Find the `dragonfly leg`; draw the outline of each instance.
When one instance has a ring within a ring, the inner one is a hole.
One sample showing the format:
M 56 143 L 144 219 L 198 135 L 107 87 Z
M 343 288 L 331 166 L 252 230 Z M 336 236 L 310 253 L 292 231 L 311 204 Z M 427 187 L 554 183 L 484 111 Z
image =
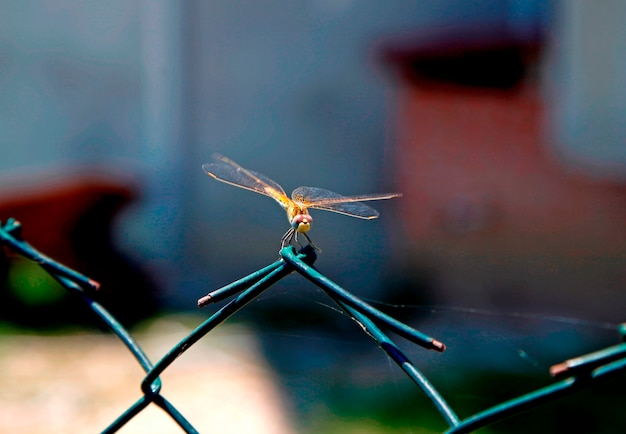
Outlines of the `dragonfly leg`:
M 304 247 L 298 239 L 298 233 L 295 228 L 292 227 L 282 236 L 281 241 L 281 248 L 288 246 L 293 241 L 297 242 L 300 247 Z M 302 233 L 308 241 L 309 245 L 317 251 L 321 253 L 321 249 L 315 245 L 306 233 Z
M 304 247 L 300 241 L 299 241 L 298 237 L 298 233 L 297 230 L 294 234 L 294 238 L 293 238 L 296 243 L 300 246 L 300 248 Z
M 303 233 L 303 234 L 306 238 L 310 246 L 317 251 L 321 253 L 321 249 L 316 246 L 309 237 L 306 233 Z
M 289 245 L 293 239 L 296 234 L 296 230 L 292 227 L 285 233 L 281 239 L 281 248 L 283 248 Z

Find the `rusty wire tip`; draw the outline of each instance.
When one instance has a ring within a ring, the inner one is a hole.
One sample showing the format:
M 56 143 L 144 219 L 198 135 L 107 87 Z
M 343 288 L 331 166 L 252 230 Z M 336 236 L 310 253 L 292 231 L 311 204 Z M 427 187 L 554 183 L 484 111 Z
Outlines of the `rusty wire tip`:
M 210 304 L 212 300 L 212 296 L 209 294 L 205 296 L 199 299 L 198 298 L 197 304 L 199 309 L 200 308 L 204 307 L 209 304 Z
M 431 344 L 433 347 L 433 349 L 439 352 L 442 352 L 446 350 L 446 345 L 441 342 L 437 340 L 433 339 L 431 342 Z
M 97 290 L 99 290 L 101 286 L 101 285 L 99 282 L 92 279 L 89 279 L 88 282 L 91 288 Z
M 550 367 L 549 371 L 551 376 L 556 378 L 564 376 L 569 370 L 569 365 L 566 361 L 561 363 L 557 364 Z
M 4 229 L 10 234 L 15 237 L 19 237 L 21 234 L 22 226 L 21 222 L 13 218 L 9 218 L 6 222 Z

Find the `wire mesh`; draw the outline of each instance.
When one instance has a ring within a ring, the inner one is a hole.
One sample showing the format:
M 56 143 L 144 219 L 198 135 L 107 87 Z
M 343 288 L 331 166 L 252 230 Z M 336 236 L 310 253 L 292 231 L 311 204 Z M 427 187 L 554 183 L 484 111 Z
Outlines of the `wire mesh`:
M 198 306 L 202 307 L 232 297 L 232 300 L 219 309 L 182 339 L 154 364 L 133 337 L 107 309 L 94 300 L 94 292 L 101 286 L 97 282 L 39 252 L 21 237 L 21 224 L 10 218 L 5 224 L 0 224 L 0 244 L 37 263 L 74 296 L 78 297 L 119 339 L 129 350 L 146 374 L 141 383 L 142 396 L 104 429 L 102 433 L 114 433 L 152 404 L 162 409 L 187 433 L 198 432 L 179 410 L 161 393 L 162 387 L 160 376 L 181 355 L 211 331 L 287 275 L 295 271 L 322 289 L 333 302 L 350 317 L 429 399 L 449 427 L 446 433 L 462 433 L 469 432 L 547 403 L 623 374 L 626 369 L 626 323 L 618 327 L 622 343 L 553 365 L 549 372 L 557 381 L 548 386 L 517 397 L 461 419 L 436 388 L 386 333 L 382 331 L 381 326 L 416 345 L 439 352 L 446 350 L 443 343 L 382 312 L 349 292 L 326 277 L 313 266 L 316 259 L 315 249 L 307 245 L 298 252 L 290 246 L 281 249 L 278 261 L 210 293 L 198 300 Z

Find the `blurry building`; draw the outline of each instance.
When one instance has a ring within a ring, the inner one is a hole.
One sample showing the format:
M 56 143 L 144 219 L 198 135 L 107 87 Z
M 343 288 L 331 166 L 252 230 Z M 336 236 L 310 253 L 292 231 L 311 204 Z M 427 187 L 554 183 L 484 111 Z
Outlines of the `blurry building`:
M 625 13 L 619 2 L 608 2 L 590 12 L 585 2 L 559 2 L 553 10 L 543 1 L 489 1 L 471 5 L 464 1 L 393 3 L 317 1 L 301 2 L 153 2 L 149 1 L 0 3 L 0 53 L 0 168 L 5 189 L 20 192 L 22 179 L 50 176 L 62 183 L 67 174 L 104 172 L 137 201 L 117 208 L 106 225 L 112 243 L 158 283 L 158 296 L 179 307 L 193 307 L 196 297 L 274 260 L 281 236 L 288 224 L 281 209 L 269 199 L 217 183 L 202 173 L 201 165 L 214 150 L 278 181 L 289 191 L 300 185 L 315 185 L 348 194 L 401 190 L 405 197 L 374 204 L 381 212 L 381 219 L 370 222 L 319 212 L 311 236 L 323 250 L 318 266 L 364 296 L 379 291 L 406 270 L 427 269 L 434 289 L 440 287 L 458 303 L 519 292 L 529 299 L 557 303 L 547 296 L 555 286 L 569 287 L 572 279 L 588 288 L 596 275 L 571 273 L 614 265 L 597 284 L 612 293 L 620 287 L 621 245 L 623 146 L 620 131 L 624 87 L 620 18 Z M 381 54 L 392 47 L 404 75 L 393 77 Z M 592 161 L 594 168 L 611 166 L 589 175 L 577 169 Z M 595 19 L 603 21 L 602 32 L 588 32 Z M 467 278 L 479 270 L 486 278 Z

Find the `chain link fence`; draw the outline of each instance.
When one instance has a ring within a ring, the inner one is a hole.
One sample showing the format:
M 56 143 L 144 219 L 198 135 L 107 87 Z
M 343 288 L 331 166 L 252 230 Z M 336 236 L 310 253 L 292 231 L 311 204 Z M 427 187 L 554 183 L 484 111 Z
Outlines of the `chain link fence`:
M 93 299 L 99 286 L 97 282 L 39 252 L 21 237 L 21 224 L 12 218 L 0 225 L 0 243 L 14 252 L 38 264 L 74 296 L 79 298 L 120 340 L 120 344 L 126 346 L 146 374 L 140 384 L 142 395 L 104 429 L 102 433 L 114 433 L 152 404 L 160 408 L 175 421 L 183 432 L 195 433 L 199 432 L 162 392 L 161 375 L 187 350 L 210 332 L 287 275 L 296 272 L 319 287 L 382 350 L 427 397 L 449 427 L 446 433 L 460 433 L 471 432 L 509 417 L 534 408 L 623 374 L 626 368 L 626 324 L 619 325 L 618 332 L 624 342 L 553 365 L 549 370 L 555 381 L 550 385 L 506 401 L 465 418 L 460 417 L 435 386 L 405 354 L 384 329 L 422 348 L 439 352 L 445 351 L 445 344 L 380 311 L 327 278 L 313 266 L 316 259 L 315 249 L 307 245 L 298 252 L 291 246 L 283 248 L 277 261 L 232 283 L 212 292 L 198 300 L 198 306 L 202 307 L 230 298 L 229 302 L 219 309 L 175 345 L 160 360 L 152 362 L 134 338 L 107 309 Z

